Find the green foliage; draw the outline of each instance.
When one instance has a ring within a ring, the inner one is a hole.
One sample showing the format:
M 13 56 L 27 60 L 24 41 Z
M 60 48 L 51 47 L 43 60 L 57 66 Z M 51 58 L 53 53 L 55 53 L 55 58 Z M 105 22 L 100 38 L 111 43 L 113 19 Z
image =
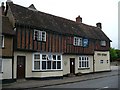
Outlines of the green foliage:
M 120 60 L 120 50 L 116 50 L 117 55 L 117 59 L 118 57 Z
M 117 59 L 118 57 L 118 55 L 115 49 L 114 48 L 110 48 L 110 60 L 112 61 Z

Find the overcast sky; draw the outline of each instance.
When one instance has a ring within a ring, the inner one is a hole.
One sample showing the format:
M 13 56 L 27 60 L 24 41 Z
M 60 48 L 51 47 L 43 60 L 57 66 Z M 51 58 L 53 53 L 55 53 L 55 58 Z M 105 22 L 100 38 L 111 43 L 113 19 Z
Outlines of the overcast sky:
M 83 23 L 94 26 L 96 26 L 97 21 L 102 23 L 102 29 L 105 33 L 112 41 L 111 46 L 115 48 L 118 48 L 118 3 L 120 0 L 11 0 L 14 2 L 12 3 L 18 4 L 25 7 L 31 6 L 29 5 L 33 3 L 37 10 L 47 13 L 57 16 L 63 17 L 68 19 L 76 21 L 75 20 L 75 19 L 79 14 L 82 18 Z M 0 2 L 6 2 L 6 0 L 0 0 Z

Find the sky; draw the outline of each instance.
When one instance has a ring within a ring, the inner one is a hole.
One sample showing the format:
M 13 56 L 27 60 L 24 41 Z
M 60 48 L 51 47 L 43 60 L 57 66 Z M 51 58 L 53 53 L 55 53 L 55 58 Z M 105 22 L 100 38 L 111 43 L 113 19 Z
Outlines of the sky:
M 116 48 L 117 50 L 118 46 L 118 3 L 120 0 L 12 0 L 13 2 L 14 3 L 25 7 L 29 7 L 33 3 L 37 10 L 47 13 L 57 16 L 63 17 L 71 20 L 75 21 L 75 19 L 79 14 L 82 18 L 82 22 L 89 25 L 96 26 L 96 23 L 101 22 L 102 24 L 102 29 L 105 34 L 112 40 L 111 45 L 111 47 Z M 8 0 L 0 0 L 0 2 L 5 2 Z

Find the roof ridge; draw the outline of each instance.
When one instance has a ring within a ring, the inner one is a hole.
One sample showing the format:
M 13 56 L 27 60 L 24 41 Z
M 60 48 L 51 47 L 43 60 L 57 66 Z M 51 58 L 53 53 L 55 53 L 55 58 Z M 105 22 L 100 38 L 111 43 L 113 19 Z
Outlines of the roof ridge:
M 103 33 L 105 32 L 101 33 L 102 30 L 101 29 L 94 26 L 83 23 L 78 23 L 75 21 L 62 17 L 47 13 L 40 11 L 39 10 L 36 12 L 32 10 L 29 10 L 28 7 L 25 7 L 20 5 L 14 4 L 10 4 L 11 12 L 12 12 L 14 17 L 16 21 L 16 22 L 26 24 L 30 24 L 28 25 L 35 26 L 37 28 L 43 28 L 47 30 L 47 29 L 52 31 L 61 33 L 62 34 L 67 34 L 77 36 L 90 38 L 102 40 L 103 39 L 108 40 L 108 39 Z
M 35 13 L 41 13 L 51 16 L 55 17 L 66 20 L 78 25 L 82 24 L 90 27 L 94 27 L 97 28 L 95 26 L 86 24 L 87 23 L 77 23 L 76 21 L 66 18 L 52 14 L 48 13 L 38 10 L 35 8 L 36 10 L 35 11 L 38 11 Z M 32 5 L 32 4 L 28 7 L 22 6 L 17 4 L 13 4 L 19 6 L 26 9 L 30 10 L 34 12 L 34 10 L 32 10 L 28 8 Z

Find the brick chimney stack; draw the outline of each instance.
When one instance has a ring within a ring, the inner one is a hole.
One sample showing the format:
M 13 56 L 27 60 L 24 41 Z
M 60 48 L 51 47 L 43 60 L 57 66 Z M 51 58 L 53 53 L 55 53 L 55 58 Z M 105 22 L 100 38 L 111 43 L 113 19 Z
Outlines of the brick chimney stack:
M 4 2 L 2 2 L 1 5 L 1 14 L 4 15 L 5 15 L 5 9 Z
M 76 22 L 78 23 L 82 23 L 82 17 L 81 19 L 80 14 L 77 18 L 76 16 Z
M 99 21 L 97 24 L 96 22 L 96 26 L 101 29 L 102 29 L 102 25 Z

